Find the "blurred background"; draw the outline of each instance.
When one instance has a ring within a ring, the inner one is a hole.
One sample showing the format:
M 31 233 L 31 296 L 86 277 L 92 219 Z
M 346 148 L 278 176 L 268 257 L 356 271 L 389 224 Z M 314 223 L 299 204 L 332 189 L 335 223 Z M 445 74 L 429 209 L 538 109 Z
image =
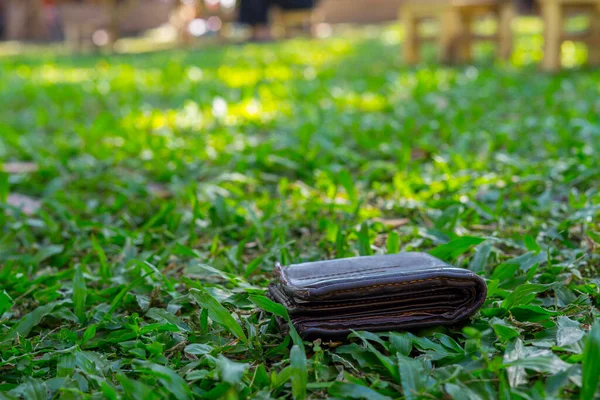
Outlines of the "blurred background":
M 251 0 L 246 1 L 249 5 L 239 4 L 245 2 L 238 0 L 0 0 L 0 41 L 66 42 L 71 45 L 104 47 L 122 37 L 139 36 L 152 31 L 155 39 L 189 44 L 196 38 L 217 36 L 222 39 L 235 40 L 245 40 L 252 33 L 240 23 L 240 5 L 247 8 L 260 7 L 259 2 Z M 297 13 L 290 18 L 294 10 L 294 0 L 288 0 L 289 5 L 269 7 L 269 20 L 274 37 L 285 35 L 288 24 L 300 31 L 313 29 L 315 35 L 327 35 L 332 24 L 380 24 L 397 20 L 403 0 L 323 0 L 311 2 L 314 6 L 304 13 Z M 532 0 L 517 0 L 515 4 L 520 14 L 531 14 L 535 8 Z M 296 0 L 296 5 L 308 3 Z

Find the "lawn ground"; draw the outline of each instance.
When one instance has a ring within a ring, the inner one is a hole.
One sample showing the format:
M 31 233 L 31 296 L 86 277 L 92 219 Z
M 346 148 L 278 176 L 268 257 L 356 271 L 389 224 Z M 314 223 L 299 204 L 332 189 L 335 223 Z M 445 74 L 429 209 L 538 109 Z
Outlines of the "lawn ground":
M 137 55 L 65 57 L 49 52 L 0 59 L 0 211 L 0 392 L 0 398 L 130 399 L 255 398 L 408 398 L 502 399 L 593 398 L 598 385 L 600 349 L 600 298 L 600 71 L 579 68 L 548 76 L 537 71 L 541 40 L 537 32 L 520 36 L 511 64 L 493 63 L 487 46 L 480 47 L 475 66 L 450 68 L 427 62 L 413 69 L 400 64 L 401 33 L 393 28 L 377 28 L 318 41 L 300 39 L 281 44 L 236 46 L 190 51 L 177 50 Z M 278 312 L 262 297 L 276 260 L 284 263 L 434 248 L 445 260 L 485 276 L 490 290 L 484 307 L 467 326 L 375 335 L 358 332 L 346 343 L 302 343 L 278 332 L 272 312 Z M 578 64 L 586 55 L 579 46 L 566 44 L 566 63 Z

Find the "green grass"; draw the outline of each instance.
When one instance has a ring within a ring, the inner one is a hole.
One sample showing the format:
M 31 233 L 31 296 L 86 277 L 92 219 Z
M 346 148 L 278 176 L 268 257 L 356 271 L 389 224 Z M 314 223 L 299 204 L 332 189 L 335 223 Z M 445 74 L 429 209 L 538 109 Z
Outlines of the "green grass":
M 452 68 L 427 63 L 410 69 L 399 62 L 399 32 L 389 28 L 315 42 L 304 40 L 261 46 L 235 46 L 190 52 L 172 51 L 141 55 L 63 57 L 45 53 L 0 59 L 0 162 L 8 163 L 0 177 L 0 386 L 0 398 L 128 398 L 367 398 L 541 399 L 550 397 L 592 399 L 597 391 L 600 364 L 600 314 L 600 70 L 576 69 L 549 76 L 538 72 L 540 34 L 520 37 L 512 65 L 493 64 L 487 46 L 480 47 L 476 66 Z M 410 250 L 431 251 L 488 279 L 489 295 L 484 307 L 467 326 L 381 334 L 356 333 L 345 343 L 302 342 L 279 333 L 273 316 L 282 312 L 262 297 L 275 264 Z M 486 239 L 475 247 L 454 251 L 442 246 L 464 236 Z M 571 55 L 577 64 L 586 54 L 576 45 Z M 31 201 L 23 212 L 19 198 Z

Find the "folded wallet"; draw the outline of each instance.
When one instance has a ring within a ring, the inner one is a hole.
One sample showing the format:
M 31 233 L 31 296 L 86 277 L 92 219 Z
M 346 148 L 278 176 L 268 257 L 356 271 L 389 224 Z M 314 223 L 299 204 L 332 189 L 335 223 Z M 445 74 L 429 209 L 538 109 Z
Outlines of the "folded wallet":
M 466 319 L 477 311 L 486 298 L 487 288 L 484 280 L 471 271 L 454 267 L 428 254 L 416 252 L 360 257 L 303 263 L 286 266 L 276 265 L 275 271 L 277 279 L 269 288 L 269 297 L 285 306 L 297 331 L 304 339 L 344 337 L 353 330 L 378 331 L 404 330 L 439 325 L 451 325 Z

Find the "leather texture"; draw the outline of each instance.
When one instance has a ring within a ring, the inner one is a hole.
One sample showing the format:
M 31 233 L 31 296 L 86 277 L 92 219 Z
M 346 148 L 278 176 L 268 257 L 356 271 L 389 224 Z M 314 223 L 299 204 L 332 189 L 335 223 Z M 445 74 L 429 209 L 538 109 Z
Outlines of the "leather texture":
M 408 252 L 398 254 L 360 257 L 303 263 L 287 266 L 275 265 L 276 280 L 269 288 L 269 297 L 285 306 L 297 331 L 304 339 L 344 337 L 353 330 L 379 331 L 404 330 L 439 325 L 451 325 L 467 319 L 479 309 L 486 298 L 487 288 L 484 280 L 471 271 L 454 267 L 426 253 Z

